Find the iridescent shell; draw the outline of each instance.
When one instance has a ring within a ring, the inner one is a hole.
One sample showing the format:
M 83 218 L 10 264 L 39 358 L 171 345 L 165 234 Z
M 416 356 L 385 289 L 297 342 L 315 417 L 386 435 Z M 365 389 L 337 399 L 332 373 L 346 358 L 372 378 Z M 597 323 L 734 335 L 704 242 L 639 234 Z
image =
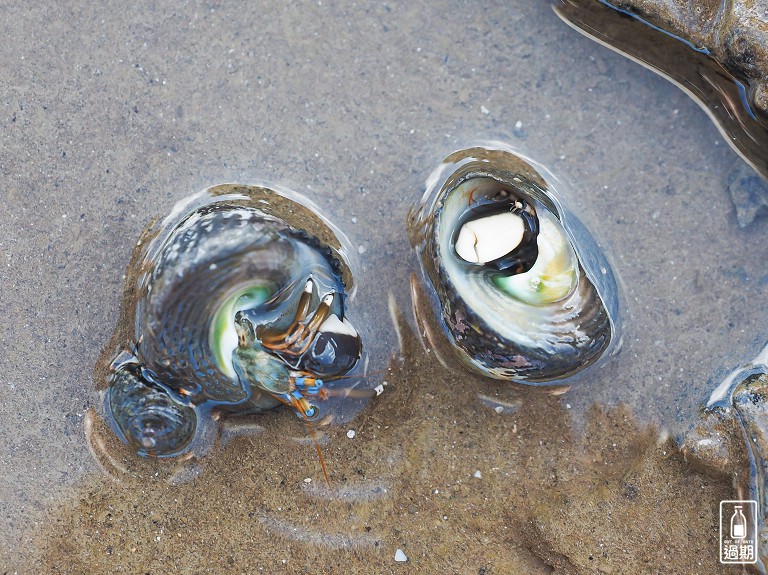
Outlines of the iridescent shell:
M 618 346 L 618 299 L 615 279 L 600 249 L 581 223 L 563 206 L 539 168 L 508 150 L 476 147 L 454 153 L 430 176 L 421 203 L 412 210 L 409 219 L 410 239 L 420 258 L 425 286 L 433 296 L 433 306 L 444 333 L 461 358 L 472 369 L 493 378 L 540 384 L 561 379 L 583 370 Z M 494 224 L 495 218 L 517 221 L 513 239 L 507 239 L 510 223 Z M 467 230 L 475 245 L 466 244 Z M 501 242 L 512 242 L 508 247 L 497 248 Z M 480 243 L 488 255 L 481 254 Z
M 301 199 L 260 186 L 217 185 L 178 204 L 169 216 L 146 232 L 139 242 L 129 269 L 121 321 L 113 341 L 105 401 L 108 416 L 121 439 L 142 455 L 176 456 L 193 449 L 211 420 L 211 412 L 256 412 L 294 401 L 299 375 L 323 378 L 338 376 L 351 370 L 361 355 L 360 338 L 345 316 L 346 297 L 354 288 L 341 234 Z M 316 309 L 325 301 L 327 315 L 306 335 L 306 344 L 272 352 L 252 336 L 249 342 L 237 339 L 245 327 L 277 334 L 304 326 L 308 321 L 296 322 L 297 308 Z

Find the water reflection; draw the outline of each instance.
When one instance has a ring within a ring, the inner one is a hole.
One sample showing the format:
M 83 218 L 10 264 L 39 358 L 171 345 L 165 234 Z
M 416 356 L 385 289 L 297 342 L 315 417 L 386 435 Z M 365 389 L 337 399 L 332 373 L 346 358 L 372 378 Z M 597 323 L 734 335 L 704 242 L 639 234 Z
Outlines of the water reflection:
M 216 439 L 215 421 L 229 414 L 266 412 L 282 404 L 291 408 L 307 424 L 350 416 L 363 400 L 375 397 L 375 391 L 365 389 L 367 367 L 359 334 L 347 317 L 347 301 L 355 292 L 347 239 L 305 199 L 294 193 L 261 185 L 217 185 L 178 203 L 162 223 L 151 225 L 140 237 L 128 270 L 121 314 L 112 339 L 96 369 L 97 387 L 104 388 L 106 417 L 120 439 L 139 455 L 183 459 L 205 453 Z M 93 440 L 94 452 L 102 452 L 105 443 Z
M 563 0 L 556 4 L 556 11 L 563 20 L 580 32 L 644 65 L 672 81 L 697 101 L 706 111 L 721 131 L 726 141 L 759 173 L 768 179 L 768 121 L 763 110 L 756 108 L 753 99 L 755 89 L 746 77 L 736 77 L 715 60 L 705 47 L 695 48 L 689 43 L 646 22 L 631 12 L 618 9 L 608 2 L 600 0 Z M 697 18 L 701 13 L 692 14 L 691 19 Z M 738 31 L 733 42 L 738 44 Z M 738 59 L 732 56 L 734 63 Z
M 716 542 L 705 509 L 713 509 L 730 491 L 730 479 L 724 475 L 705 476 L 691 470 L 670 442 L 660 437 L 656 428 L 639 425 L 626 408 L 589 408 L 583 428 L 574 430 L 569 401 L 575 389 L 565 394 L 479 379 L 449 364 L 446 370 L 435 357 L 453 357 L 442 349 L 425 348 L 398 311 L 394 310 L 405 353 L 390 366 L 386 391 L 350 425 L 356 432 L 350 440 L 347 427 L 328 428 L 323 448 L 333 488 L 324 487 L 311 446 L 295 442 L 307 433 L 301 422 L 292 418 L 261 417 L 259 435 L 235 435 L 216 456 L 202 460 L 205 472 L 178 484 L 156 459 L 153 468 L 121 475 L 118 482 L 104 476 L 92 477 L 59 506 L 37 535 L 45 568 L 93 574 L 119 566 L 128 570 L 212 570 L 224 574 L 256 569 L 298 571 L 306 565 L 323 572 L 334 569 L 358 573 L 378 573 L 394 565 L 395 549 L 403 549 L 413 569 L 429 573 L 458 571 L 544 574 L 556 569 L 642 572 L 650 564 L 669 572 L 687 572 L 686 566 L 695 559 L 704 572 L 715 572 Z M 600 530 L 592 538 L 579 535 L 585 524 Z M 659 526 L 649 536 L 648 524 Z M 694 559 L 690 549 L 703 550 Z

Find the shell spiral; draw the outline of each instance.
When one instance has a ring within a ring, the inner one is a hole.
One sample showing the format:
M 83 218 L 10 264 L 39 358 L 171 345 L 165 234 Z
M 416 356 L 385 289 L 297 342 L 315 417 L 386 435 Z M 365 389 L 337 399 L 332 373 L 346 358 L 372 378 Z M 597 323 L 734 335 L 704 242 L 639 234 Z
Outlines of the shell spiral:
M 345 322 L 345 298 L 354 287 L 340 233 L 302 201 L 260 186 L 220 185 L 207 190 L 177 205 L 173 212 L 159 224 L 147 230 L 138 245 L 128 274 L 126 296 L 107 377 L 106 406 L 113 427 L 124 442 L 135 447 L 140 455 L 173 456 L 188 452 L 202 435 L 212 409 L 249 412 L 271 409 L 281 402 L 252 382 L 244 381 L 233 364 L 233 353 L 239 342 L 234 317 L 246 317 L 255 326 L 267 326 L 276 331 L 290 327 L 307 281 L 311 279 L 311 307 L 316 307 L 325 294 L 334 294 L 328 316 Z M 329 334 L 319 336 L 297 360 L 297 365 L 287 365 L 280 357 L 262 353 L 258 363 L 272 378 L 287 377 L 292 369 L 320 376 L 343 374 L 353 366 L 360 354 L 358 338 L 347 355 L 329 353 Z

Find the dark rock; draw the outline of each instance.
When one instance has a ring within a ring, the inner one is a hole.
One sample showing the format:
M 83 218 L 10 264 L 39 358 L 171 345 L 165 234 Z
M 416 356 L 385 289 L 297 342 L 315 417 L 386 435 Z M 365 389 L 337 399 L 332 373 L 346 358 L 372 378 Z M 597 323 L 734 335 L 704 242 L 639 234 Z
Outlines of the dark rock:
M 725 3 L 713 0 L 688 1 L 681 0 L 559 0 L 556 7 L 558 15 L 579 31 L 672 80 L 702 105 L 719 127 L 726 140 L 755 169 L 768 180 L 768 2 L 764 0 L 737 0 Z
M 759 215 L 768 212 L 768 181 L 757 175 L 742 162 L 732 172 L 729 180 L 728 189 L 736 209 L 736 214 L 740 227 L 746 227 Z
M 736 0 L 724 3 L 717 0 L 699 0 L 692 2 L 681 0 L 616 0 L 612 3 L 615 7 L 637 15 L 647 22 L 688 42 L 697 49 L 705 50 L 737 78 L 742 78 L 750 84 L 752 101 L 755 108 L 764 114 L 768 113 L 768 4 L 763 0 Z

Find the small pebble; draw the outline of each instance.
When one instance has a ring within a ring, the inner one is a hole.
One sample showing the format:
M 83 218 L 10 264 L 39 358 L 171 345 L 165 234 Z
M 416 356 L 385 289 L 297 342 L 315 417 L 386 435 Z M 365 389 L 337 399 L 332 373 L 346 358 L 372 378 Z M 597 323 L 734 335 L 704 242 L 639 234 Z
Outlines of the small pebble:
M 312 482 L 312 479 L 310 478 L 305 478 L 303 481 L 308 484 Z
M 476 470 L 473 476 L 478 479 L 480 479 L 482 478 L 482 474 L 480 470 Z
M 359 254 L 363 254 L 367 251 L 366 250 L 365 246 L 361 245 L 360 244 L 358 248 L 358 252 Z
M 523 125 L 521 121 L 518 120 L 515 125 L 515 129 L 519 130 L 520 129 L 521 129 Z
M 395 561 L 398 562 L 407 562 L 408 560 L 407 556 L 405 554 L 402 550 L 398 548 L 396 551 L 395 556 Z
M 487 115 L 491 112 L 484 106 L 482 106 L 481 105 L 480 110 L 483 114 Z
M 356 431 L 352 429 L 351 429 L 347 431 L 347 434 L 346 434 L 349 439 L 353 439 L 355 437 L 356 433 Z
M 503 406 L 496 406 L 494 409 L 494 410 L 497 414 L 501 414 L 504 410 Z

